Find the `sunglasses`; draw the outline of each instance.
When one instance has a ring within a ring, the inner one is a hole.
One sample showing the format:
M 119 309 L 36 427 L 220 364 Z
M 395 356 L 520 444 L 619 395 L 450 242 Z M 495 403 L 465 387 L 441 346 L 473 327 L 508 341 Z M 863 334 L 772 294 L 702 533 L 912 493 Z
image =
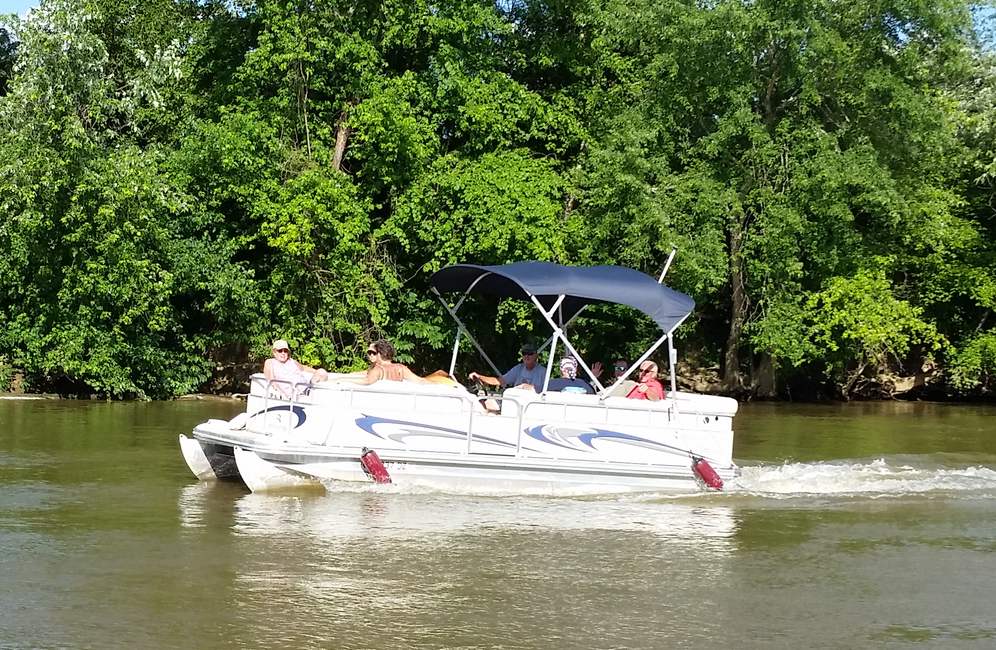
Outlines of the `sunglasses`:
M 620 371 L 626 370 L 627 366 L 625 365 L 615 365 L 614 368 L 615 370 Z
M 538 354 L 535 352 L 523 352 L 522 355 L 523 357 L 530 356 L 535 356 Z
M 371 356 L 379 354 L 376 349 L 368 349 L 367 351 L 367 355 Z
M 289 353 L 289 349 L 287 348 L 278 348 L 280 349 L 276 349 L 273 351 L 280 353 Z

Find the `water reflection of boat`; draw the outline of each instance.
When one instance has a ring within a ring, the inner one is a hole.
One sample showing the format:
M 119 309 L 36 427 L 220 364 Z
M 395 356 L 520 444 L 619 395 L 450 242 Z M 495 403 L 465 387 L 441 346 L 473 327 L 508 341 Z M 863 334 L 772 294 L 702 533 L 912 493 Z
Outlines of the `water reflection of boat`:
M 620 267 L 566 267 L 547 263 L 527 262 L 501 266 L 456 265 L 437 272 L 431 286 L 459 327 L 448 374 L 452 379 L 462 336 L 466 336 L 496 372 L 500 374 L 456 313 L 470 293 L 531 301 L 552 330 L 547 374 L 542 391 L 510 387 L 499 396 L 500 412 L 486 412 L 475 395 L 458 385 L 434 385 L 381 381 L 367 387 L 332 380 L 316 386 L 277 386 L 260 375 L 253 376 L 246 412 L 231 421 L 210 420 L 196 427 L 192 439 L 180 435 L 180 447 L 193 473 L 201 479 L 239 475 L 253 491 L 322 482 L 328 487 L 340 482 L 370 482 L 370 468 L 359 461 L 366 447 L 376 450 L 395 484 L 461 491 L 511 492 L 697 491 L 696 459 L 704 458 L 724 481 L 734 477 L 732 421 L 738 407 L 735 400 L 676 391 L 672 332 L 688 317 L 695 302 L 641 273 Z M 648 315 L 664 333 L 629 369 L 629 375 L 666 341 L 671 369 L 671 393 L 662 401 L 633 400 L 609 395 L 616 386 L 603 386 L 566 335 L 565 329 L 585 307 L 596 302 L 628 305 Z M 593 395 L 549 391 L 550 372 L 560 344 L 578 360 L 598 392 Z M 463 293 L 453 308 L 442 299 L 441 292 Z
M 179 491 L 177 502 L 180 526 L 184 529 L 195 529 L 210 528 L 221 523 L 222 528 L 230 527 L 234 501 L 245 494 L 244 489 L 234 484 L 214 481 L 204 481 L 185 486 Z
M 542 533 L 579 531 L 634 532 L 696 545 L 714 543 L 720 546 L 733 542 L 738 528 L 735 510 L 726 505 L 665 502 L 627 501 L 616 499 L 589 500 L 570 498 L 558 499 L 519 497 L 512 504 L 503 498 L 435 493 L 432 499 L 423 498 L 419 492 L 385 492 L 373 490 L 337 493 L 322 497 L 291 495 L 246 494 L 234 502 L 233 530 L 240 535 L 269 538 L 281 536 L 327 541 L 357 538 L 383 538 L 393 540 L 431 536 L 522 531 Z

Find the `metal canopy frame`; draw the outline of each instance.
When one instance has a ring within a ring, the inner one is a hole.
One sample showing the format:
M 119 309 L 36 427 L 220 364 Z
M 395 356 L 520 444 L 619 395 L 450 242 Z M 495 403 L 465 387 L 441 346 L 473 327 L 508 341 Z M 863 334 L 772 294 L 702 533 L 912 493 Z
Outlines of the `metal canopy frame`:
M 673 344 L 673 333 L 688 318 L 687 314 L 679 320 L 647 349 L 614 383 L 607 387 L 602 385 L 589 366 L 566 335 L 565 328 L 582 313 L 584 306 L 564 322 L 561 307 L 568 294 L 559 294 L 550 308 L 545 308 L 538 297 L 523 287 L 523 290 L 551 328 L 552 334 L 536 352 L 540 355 L 549 344 L 550 349 L 542 393 L 548 392 L 558 342 L 562 341 L 565 347 L 574 357 L 591 380 L 599 399 L 604 399 L 615 388 L 624 381 L 666 341 L 668 345 L 671 392 L 676 394 L 676 351 Z M 498 377 L 503 374 L 470 332 L 458 315 L 458 311 L 475 287 L 493 272 L 484 272 L 467 287 L 452 308 L 435 286 L 430 289 L 457 324 L 457 328 L 449 370 L 450 377 L 456 381 L 455 371 L 462 335 L 466 337 Z M 662 283 L 677 251 L 673 248 L 658 280 L 658 284 Z

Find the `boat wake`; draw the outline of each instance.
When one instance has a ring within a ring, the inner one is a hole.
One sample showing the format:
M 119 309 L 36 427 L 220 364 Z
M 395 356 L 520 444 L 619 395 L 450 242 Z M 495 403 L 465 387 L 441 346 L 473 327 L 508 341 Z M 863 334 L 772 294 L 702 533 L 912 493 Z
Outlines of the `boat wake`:
M 721 504 L 726 497 L 744 496 L 785 499 L 825 496 L 883 498 L 916 495 L 942 495 L 952 494 L 972 498 L 996 498 L 996 468 L 990 464 L 968 464 L 953 466 L 951 462 L 938 462 L 936 457 L 910 456 L 903 457 L 764 464 L 742 466 L 740 475 L 727 483 L 722 491 L 703 490 L 697 494 L 672 494 L 657 492 L 609 491 L 603 486 L 577 486 L 530 490 L 516 489 L 468 489 L 454 490 L 426 481 L 413 485 L 379 484 L 354 482 L 322 481 L 327 492 L 350 493 L 445 494 L 499 497 L 555 497 L 618 501 L 699 501 L 703 499 Z
M 726 487 L 728 491 L 777 498 L 789 498 L 797 496 L 828 495 L 885 497 L 920 494 L 969 493 L 985 498 L 996 496 L 996 469 L 983 465 L 973 465 L 957 468 L 929 462 L 925 457 L 907 459 L 843 460 L 802 463 L 785 463 L 777 466 L 767 465 L 744 466 L 740 476 Z

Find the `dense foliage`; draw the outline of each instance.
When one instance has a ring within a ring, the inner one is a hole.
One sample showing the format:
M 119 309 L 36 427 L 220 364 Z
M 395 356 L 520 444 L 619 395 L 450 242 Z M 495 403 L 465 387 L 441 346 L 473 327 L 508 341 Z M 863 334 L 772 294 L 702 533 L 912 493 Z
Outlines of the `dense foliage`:
M 0 371 L 21 370 L 32 388 L 120 396 L 172 396 L 198 388 L 220 360 L 259 359 L 275 336 L 290 339 L 300 360 L 339 369 L 357 368 L 368 339 L 387 335 L 419 371 L 443 366 L 453 331 L 425 287 L 430 273 L 453 262 L 499 263 L 525 259 L 627 265 L 657 276 L 673 246 L 679 249 L 668 283 L 694 296 L 700 308 L 679 341 L 699 367 L 717 367 L 725 390 L 775 396 L 788 390 L 848 398 L 889 375 L 910 375 L 951 395 L 991 394 L 996 383 L 996 59 L 978 37 L 970 3 L 961 0 L 840 2 L 832 0 L 439 0 L 147 0 L 45 0 L 25 19 L 0 26 Z M 641 317 L 606 307 L 578 324 L 576 334 L 588 352 L 604 359 L 628 354 L 658 335 Z M 510 363 L 519 340 L 540 330 L 520 305 L 470 305 L 468 324 Z

